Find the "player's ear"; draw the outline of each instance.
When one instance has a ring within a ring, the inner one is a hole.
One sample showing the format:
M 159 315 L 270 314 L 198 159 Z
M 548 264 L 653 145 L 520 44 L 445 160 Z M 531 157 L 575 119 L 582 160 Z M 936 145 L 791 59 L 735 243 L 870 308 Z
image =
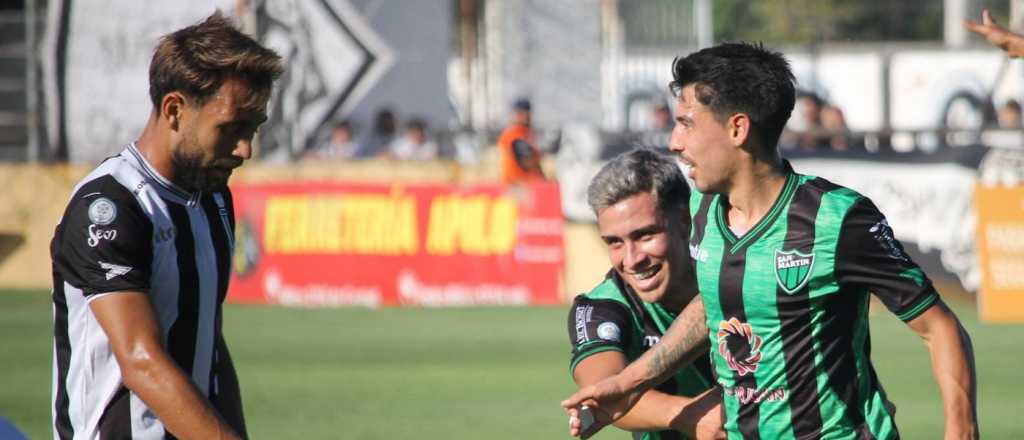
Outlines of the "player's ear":
M 160 115 L 172 130 L 177 131 L 179 128 L 183 111 L 186 104 L 185 97 L 179 92 L 173 91 L 164 95 L 160 102 Z
M 752 127 L 752 122 L 749 116 L 745 113 L 736 113 L 729 117 L 726 126 L 730 138 L 734 146 L 740 147 L 748 141 Z

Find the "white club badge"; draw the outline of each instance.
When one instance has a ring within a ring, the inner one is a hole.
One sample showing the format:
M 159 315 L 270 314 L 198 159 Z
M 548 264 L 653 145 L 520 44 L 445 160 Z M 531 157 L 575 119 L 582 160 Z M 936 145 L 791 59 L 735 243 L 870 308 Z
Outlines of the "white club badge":
M 618 342 L 621 340 L 621 330 L 615 323 L 611 322 L 604 322 L 598 326 L 597 330 L 597 334 L 600 339 L 616 342 Z
M 97 225 L 108 225 L 116 219 L 117 213 L 116 205 L 109 199 L 104 197 L 100 197 L 90 203 L 88 210 L 88 216 L 91 222 Z

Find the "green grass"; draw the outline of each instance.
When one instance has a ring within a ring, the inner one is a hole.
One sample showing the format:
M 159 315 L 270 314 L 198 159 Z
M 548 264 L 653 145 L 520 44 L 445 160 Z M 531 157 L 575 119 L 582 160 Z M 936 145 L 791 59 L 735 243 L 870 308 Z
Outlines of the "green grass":
M 574 389 L 566 371 L 568 358 L 564 310 L 559 308 L 459 309 L 311 310 L 229 305 L 226 312 L 227 337 L 240 373 L 249 431 L 256 438 L 295 438 L 538 439 L 567 438 L 566 421 L 557 403 Z M 0 292 L 0 412 L 34 439 L 50 437 L 51 314 L 48 294 L 37 292 Z M 873 357 L 880 377 L 898 408 L 897 421 L 905 439 L 941 439 L 941 400 L 931 375 L 927 353 L 918 338 L 887 312 L 878 312 L 872 315 Z M 1024 439 L 1024 422 L 1015 418 L 1024 412 L 1021 381 L 1016 373 L 1023 358 L 1024 326 L 980 326 L 971 305 L 953 303 L 974 339 L 979 372 L 979 411 L 984 439 Z M 611 428 L 595 438 L 626 440 L 627 435 Z

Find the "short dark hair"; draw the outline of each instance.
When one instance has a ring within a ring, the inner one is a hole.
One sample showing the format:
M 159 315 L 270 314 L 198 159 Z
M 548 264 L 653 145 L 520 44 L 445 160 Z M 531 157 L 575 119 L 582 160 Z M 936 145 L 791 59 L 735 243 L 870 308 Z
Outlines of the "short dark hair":
M 161 38 L 152 57 L 149 72 L 149 92 L 152 103 L 159 115 L 161 101 L 168 92 L 179 91 L 195 101 L 195 105 L 202 105 L 213 96 L 228 77 L 239 77 L 253 90 L 252 104 L 265 101 L 269 97 L 273 81 L 283 73 L 281 57 L 237 29 L 221 12 L 217 11 L 200 23 L 180 29 Z
M 660 213 L 664 214 L 685 211 L 689 201 L 690 189 L 684 178 L 676 160 L 649 148 L 637 148 L 618 155 L 602 167 L 591 181 L 587 190 L 587 200 L 595 215 L 599 215 L 601 211 L 625 199 L 638 194 L 648 193 L 654 196 Z
M 774 149 L 794 107 L 795 101 L 795 79 L 788 62 L 781 53 L 768 50 L 759 43 L 723 43 L 674 60 L 672 68 L 673 80 L 668 87 L 677 97 L 683 87 L 694 84 L 697 99 L 721 120 L 735 113 L 746 113 L 750 118 L 755 132 L 764 149 Z

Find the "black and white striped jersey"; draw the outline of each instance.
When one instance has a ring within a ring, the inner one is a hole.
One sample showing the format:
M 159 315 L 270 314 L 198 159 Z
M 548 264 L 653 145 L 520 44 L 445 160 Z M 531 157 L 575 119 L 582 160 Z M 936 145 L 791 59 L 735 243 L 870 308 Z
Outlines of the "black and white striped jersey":
M 88 306 L 91 300 L 120 291 L 144 291 L 152 304 L 167 351 L 203 394 L 212 399 L 217 391 L 217 367 L 215 363 L 215 337 L 221 326 L 221 305 L 226 294 L 233 243 L 234 214 L 229 190 L 190 194 L 163 178 L 148 164 L 133 143 L 118 155 L 108 159 L 77 184 L 52 240 L 54 325 L 53 409 L 54 438 L 67 439 L 123 438 L 144 439 L 165 438 L 166 432 L 162 424 L 139 397 L 125 387 L 107 337 Z

